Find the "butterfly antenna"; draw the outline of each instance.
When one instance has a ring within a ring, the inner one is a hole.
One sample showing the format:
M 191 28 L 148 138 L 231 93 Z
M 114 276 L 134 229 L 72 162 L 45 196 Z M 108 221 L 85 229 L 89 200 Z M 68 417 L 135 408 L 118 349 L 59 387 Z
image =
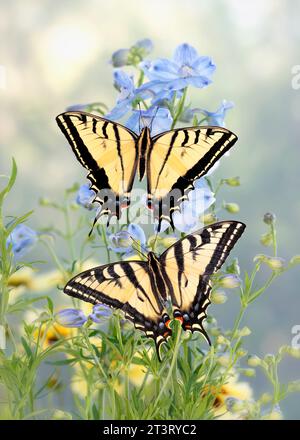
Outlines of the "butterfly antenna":
M 141 117 L 142 119 L 141 113 L 141 109 L 140 102 L 138 102 L 139 112 L 140 112 L 139 119 L 139 134 L 141 131 Z
M 92 227 L 88 235 L 88 237 L 90 237 L 93 231 L 95 226 L 101 215 L 101 212 L 98 213 L 98 215 L 97 213 L 93 222 Z
M 159 107 L 156 107 L 155 113 L 154 114 L 151 120 L 150 126 L 149 127 L 151 133 L 153 122 L 157 114 Z
M 146 248 L 142 246 L 140 242 L 136 240 L 130 235 L 130 237 L 132 240 L 137 246 L 137 247 L 132 246 L 132 248 L 142 256 L 147 259 L 147 254 L 148 252 Z M 146 252 L 147 253 L 142 252 L 141 249 Z

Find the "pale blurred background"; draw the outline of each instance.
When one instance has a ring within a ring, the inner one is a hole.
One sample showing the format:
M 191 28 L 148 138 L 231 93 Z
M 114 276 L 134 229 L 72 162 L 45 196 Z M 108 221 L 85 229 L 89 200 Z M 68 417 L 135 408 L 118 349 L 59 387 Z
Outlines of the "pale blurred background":
M 17 160 L 19 171 L 18 180 L 11 201 L 10 212 L 15 215 L 36 208 L 30 223 L 34 228 L 43 226 L 45 212 L 36 205 L 40 196 L 60 199 L 63 190 L 75 181 L 84 182 L 85 173 L 75 159 L 53 119 L 69 105 L 101 101 L 112 107 L 116 94 L 112 86 L 112 67 L 108 62 L 113 51 L 131 46 L 136 40 L 147 37 L 153 40 L 155 48 L 152 56 L 171 56 L 176 45 L 186 41 L 196 47 L 201 54 L 212 56 L 217 66 L 213 84 L 204 90 L 195 89 L 192 97 L 193 103 L 214 111 L 223 98 L 234 101 L 235 106 L 226 119 L 227 127 L 239 135 L 239 142 L 231 156 L 223 160 L 217 175 L 224 177 L 240 176 L 243 185 L 239 188 L 223 191 L 219 198 L 240 203 L 241 212 L 235 217 L 247 223 L 247 231 L 237 249 L 243 269 L 250 269 L 255 254 L 272 252 L 259 244 L 259 237 L 267 228 L 262 222 L 263 214 L 268 211 L 276 213 L 278 221 L 279 255 L 287 259 L 300 252 L 299 226 L 300 214 L 299 188 L 300 184 L 299 156 L 300 91 L 292 88 L 292 68 L 300 63 L 300 2 L 279 0 L 226 0 L 149 1 L 133 0 L 129 2 L 93 0 L 34 1 L 2 0 L 0 18 L 1 28 L 0 89 L 1 103 L 0 116 L 1 132 L 0 173 L 9 173 L 12 155 Z M 252 329 L 247 349 L 259 355 L 277 351 L 279 345 L 292 343 L 291 327 L 300 323 L 300 279 L 298 266 L 278 280 L 271 289 L 250 308 L 244 323 Z M 230 299 L 224 306 L 214 306 L 210 312 L 216 314 L 222 326 L 231 326 L 237 309 L 235 294 L 230 293 Z M 282 383 L 299 377 L 299 361 L 287 359 L 280 370 Z M 293 395 L 282 406 L 284 416 L 291 418 L 300 418 L 299 395 Z M 255 379 L 257 391 L 265 384 L 261 376 Z

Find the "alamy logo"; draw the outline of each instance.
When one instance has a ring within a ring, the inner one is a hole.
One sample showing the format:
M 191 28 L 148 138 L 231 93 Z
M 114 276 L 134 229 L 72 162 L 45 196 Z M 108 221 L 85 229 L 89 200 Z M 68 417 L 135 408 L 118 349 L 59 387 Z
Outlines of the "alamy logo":
M 296 90 L 300 89 L 300 65 L 294 65 L 291 70 L 292 76 L 291 84 L 293 89 Z
M 299 349 L 300 347 L 300 325 L 294 325 L 292 328 L 291 332 L 295 335 L 292 339 L 292 340 L 291 344 L 293 348 Z

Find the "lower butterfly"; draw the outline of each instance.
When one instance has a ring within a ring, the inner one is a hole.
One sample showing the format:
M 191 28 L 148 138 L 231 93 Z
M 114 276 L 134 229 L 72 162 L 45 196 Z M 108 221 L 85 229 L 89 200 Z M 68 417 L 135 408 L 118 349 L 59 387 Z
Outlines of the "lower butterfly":
M 147 253 L 147 261 L 122 261 L 93 268 L 77 275 L 67 283 L 64 289 L 65 293 L 73 297 L 95 304 L 101 303 L 122 310 L 126 318 L 133 322 L 136 328 L 145 332 L 146 336 L 154 339 L 159 359 L 161 347 L 173 333 L 170 325 L 171 319 L 166 308 L 166 301 L 171 300 L 174 319 L 179 320 L 184 331 L 200 332 L 210 344 L 209 338 L 203 326 L 203 321 L 206 317 L 206 310 L 210 302 L 210 293 L 212 286 L 210 277 L 220 269 L 235 244 L 242 234 L 245 228 L 243 223 L 235 221 L 221 221 L 188 235 L 174 244 L 159 256 L 152 252 Z

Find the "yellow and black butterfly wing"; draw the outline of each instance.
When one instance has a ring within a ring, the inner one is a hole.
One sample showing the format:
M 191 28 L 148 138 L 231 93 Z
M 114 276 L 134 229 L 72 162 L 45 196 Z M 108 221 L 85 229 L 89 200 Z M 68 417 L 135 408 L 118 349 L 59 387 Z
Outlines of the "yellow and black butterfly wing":
M 172 301 L 174 312 L 174 317 L 181 321 L 183 329 L 193 332 L 197 331 L 203 334 L 209 342 L 209 338 L 203 327 L 203 321 L 206 317 L 206 310 L 210 302 L 209 295 L 210 297 L 211 285 L 210 276 L 220 269 L 228 256 L 231 250 L 245 229 L 245 224 L 234 221 L 223 221 L 211 225 L 201 230 L 187 236 L 170 247 L 161 255 L 159 260 L 162 265 L 165 275 L 165 279 L 169 280 L 169 289 Z
M 66 112 L 57 116 L 56 120 L 61 130 L 67 139 L 72 149 L 80 163 L 89 171 L 88 178 L 91 182 L 91 189 L 95 191 L 96 195 L 94 201 L 98 202 L 102 207 L 101 211 L 98 217 L 104 214 L 109 215 L 108 222 L 111 216 L 116 215 L 119 219 L 121 215 L 121 206 L 128 206 L 130 202 L 130 192 L 132 187 L 137 165 L 137 134 L 119 124 L 88 113 L 73 111 L 75 112 Z
M 187 198 L 188 192 L 194 188 L 193 183 L 195 180 L 205 175 L 208 171 L 220 158 L 225 153 L 232 147 L 237 140 L 237 136 L 225 128 L 219 127 L 206 126 L 200 127 L 182 128 L 163 133 L 153 137 L 151 146 L 149 150 L 147 162 L 148 196 L 148 206 L 154 210 L 154 215 L 158 220 L 158 230 L 160 230 L 161 220 L 167 220 L 173 227 L 172 215 L 175 210 L 179 210 L 179 206 L 182 201 Z
M 127 261 L 105 265 L 80 273 L 67 283 L 64 289 L 65 293 L 73 297 L 95 304 L 102 303 L 114 308 L 120 309 L 125 313 L 125 317 L 134 323 L 136 328 L 145 332 L 147 336 L 154 339 L 158 354 L 160 357 L 160 346 L 171 336 L 172 331 L 164 324 L 170 320 L 161 298 L 156 291 L 150 271 L 146 262 L 138 261 Z

